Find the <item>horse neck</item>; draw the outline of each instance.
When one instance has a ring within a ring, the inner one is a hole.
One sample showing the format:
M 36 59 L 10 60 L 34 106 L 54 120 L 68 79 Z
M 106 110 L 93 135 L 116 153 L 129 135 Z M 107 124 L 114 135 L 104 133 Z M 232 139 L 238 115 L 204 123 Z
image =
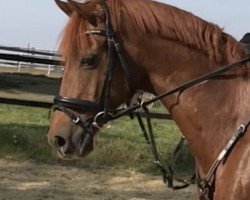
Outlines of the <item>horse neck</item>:
M 250 112 L 247 105 L 249 101 L 249 92 L 248 81 L 242 77 L 241 73 L 234 73 L 231 79 L 230 76 L 219 79 L 211 80 L 195 86 L 186 90 L 180 94 L 174 94 L 162 100 L 163 104 L 171 113 L 175 121 L 186 138 L 194 154 L 202 169 L 206 172 L 219 153 L 227 143 L 238 126 L 246 120 Z M 221 63 L 217 63 L 215 60 L 211 59 L 205 54 L 199 51 L 180 44 L 155 38 L 153 41 L 148 38 L 144 39 L 137 38 L 137 40 L 128 40 L 124 45 L 132 60 L 136 63 L 138 68 L 144 68 L 148 75 L 154 91 L 148 91 L 160 94 L 176 87 L 188 81 L 212 71 L 217 66 L 226 65 L 231 60 L 226 57 Z M 240 53 L 234 56 L 239 58 L 244 56 Z

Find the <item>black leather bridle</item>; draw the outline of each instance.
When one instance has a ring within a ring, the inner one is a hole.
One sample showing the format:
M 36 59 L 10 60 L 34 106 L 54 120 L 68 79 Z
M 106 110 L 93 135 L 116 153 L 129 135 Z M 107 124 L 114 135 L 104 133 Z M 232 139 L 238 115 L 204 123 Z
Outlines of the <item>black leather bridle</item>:
M 76 99 L 75 98 L 71 98 L 60 96 L 55 96 L 54 101 L 54 109 L 64 112 L 72 121 L 74 123 L 84 128 L 87 132 L 87 133 L 91 134 L 91 131 L 88 131 L 94 124 L 97 128 L 99 123 L 105 123 L 112 117 L 110 111 L 109 99 L 111 82 L 113 77 L 113 72 L 114 62 L 115 56 L 118 56 L 120 62 L 127 80 L 128 88 L 132 94 L 131 79 L 131 74 L 125 59 L 124 55 L 123 55 L 121 46 L 117 38 L 110 20 L 110 14 L 106 4 L 103 4 L 103 9 L 105 13 L 105 30 L 96 29 L 90 30 L 85 33 L 91 35 L 97 35 L 102 36 L 107 38 L 108 49 L 107 58 L 107 64 L 106 71 L 105 80 L 100 99 L 98 103 L 93 101 Z M 97 116 L 86 120 L 82 120 L 79 115 L 85 113 L 91 113 Z

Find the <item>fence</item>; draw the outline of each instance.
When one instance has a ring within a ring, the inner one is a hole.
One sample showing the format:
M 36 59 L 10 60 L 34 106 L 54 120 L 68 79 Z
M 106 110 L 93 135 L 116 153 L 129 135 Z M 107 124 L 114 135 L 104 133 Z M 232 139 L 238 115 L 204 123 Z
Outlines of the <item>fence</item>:
M 27 66 L 41 69 L 46 70 L 48 71 L 48 75 L 50 75 L 51 71 L 54 70 L 62 70 L 61 66 L 63 65 L 63 61 L 61 60 L 61 56 L 59 53 L 52 51 L 41 50 L 37 50 L 33 48 L 24 48 L 16 47 L 0 46 L 0 64 L 2 64 L 2 66 L 8 66 L 12 67 L 15 66 L 17 67 L 17 71 L 20 72 L 23 64 L 27 67 Z
M 28 106 L 32 107 L 45 108 L 51 108 L 53 105 L 53 103 L 47 102 L 42 102 L 27 100 L 13 99 L 0 97 L 0 103 L 4 104 L 15 105 Z
M 0 51 L 4 51 L 13 52 L 24 53 L 27 55 L 23 55 L 11 53 L 2 53 L 0 52 L 0 63 L 10 65 L 15 65 L 17 64 L 19 68 L 21 62 L 28 63 L 36 64 L 40 65 L 44 65 L 48 67 L 48 72 L 49 74 L 51 70 L 51 66 L 58 67 L 64 65 L 64 63 L 61 58 L 60 54 L 56 52 L 44 51 L 42 50 L 28 49 L 16 47 L 12 47 L 0 46 Z M 53 105 L 52 101 L 51 103 L 26 100 L 12 99 L 0 97 L 0 103 L 15 105 L 31 106 L 36 107 L 49 108 Z M 250 54 L 250 43 L 248 43 L 242 42 L 246 47 Z M 164 116 L 157 117 L 162 118 L 166 118 L 166 115 L 162 115 Z M 168 120 L 171 116 L 167 116 Z
M 30 65 L 30 67 L 41 68 L 46 69 L 47 67 L 48 73 L 49 75 L 52 69 L 53 70 L 61 70 L 62 68 L 61 66 L 64 64 L 62 60 L 60 55 L 56 52 L 40 50 L 36 50 L 34 49 L 14 47 L 0 46 L 0 63 L 3 67 L 6 66 L 17 67 L 19 72 L 21 69 L 22 64 L 26 63 L 25 66 Z M 49 102 L 41 102 L 29 100 L 13 99 L 8 98 L 0 97 L 0 103 L 14 105 L 28 106 L 46 108 L 51 108 L 52 104 L 52 102 L 48 103 Z
M 4 53 L 0 53 L 0 59 L 5 61 L 3 62 L 8 63 L 8 61 L 27 62 L 49 65 L 55 65 L 55 66 L 59 65 L 63 65 L 63 61 L 61 61 L 60 56 L 59 54 L 55 54 L 51 55 L 47 52 L 45 52 L 46 56 L 53 56 L 53 59 L 44 58 L 27 55 L 10 54 Z M 0 97 L 0 103 L 4 104 L 15 105 L 16 105 L 45 108 L 50 108 L 54 105 L 52 104 L 54 103 L 50 102 L 34 101 L 30 100 L 12 99 L 8 98 Z M 150 113 L 151 117 L 157 119 L 171 119 L 171 117 L 169 114 L 157 113 Z M 14 51 L 19 50 L 26 53 L 30 53 L 35 54 L 35 53 L 40 54 L 41 52 L 44 57 L 44 52 L 34 51 L 27 50 L 14 48 L 12 50 Z M 135 116 L 137 113 L 141 115 L 141 117 L 146 117 L 145 113 L 138 111 L 134 111 Z M 0 45 L 0 49 L 2 49 L 7 50 L 4 46 L 3 49 Z M 9 47 L 8 50 L 10 49 Z

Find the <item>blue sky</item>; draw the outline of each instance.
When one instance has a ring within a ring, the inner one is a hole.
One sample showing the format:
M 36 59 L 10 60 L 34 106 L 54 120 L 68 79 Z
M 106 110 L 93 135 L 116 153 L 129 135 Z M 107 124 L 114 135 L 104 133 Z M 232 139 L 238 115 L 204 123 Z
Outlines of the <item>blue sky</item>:
M 56 6 L 53 0 L 0 0 L 0 45 L 7 45 L 25 47 L 30 43 L 31 46 L 39 49 L 56 50 L 58 46 L 58 39 L 63 28 L 67 20 L 67 18 Z M 159 0 L 159 1 L 170 4 L 191 12 L 207 20 L 207 21 L 215 23 L 224 28 L 226 32 L 239 39 L 247 32 L 250 32 L 250 0 L 202 0 L 204 1 L 197 0 Z

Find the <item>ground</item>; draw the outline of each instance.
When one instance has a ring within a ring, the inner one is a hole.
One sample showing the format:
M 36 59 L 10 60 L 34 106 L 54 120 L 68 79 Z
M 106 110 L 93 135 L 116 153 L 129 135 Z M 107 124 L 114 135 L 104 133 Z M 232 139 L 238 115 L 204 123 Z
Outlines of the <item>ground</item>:
M 10 68 L 0 67 L 0 97 L 24 99 L 28 100 L 43 101 L 52 102 L 54 95 L 58 94 L 60 83 L 60 79 L 61 73 L 53 72 L 50 77 L 46 76 L 46 71 L 39 70 L 32 68 L 23 68 L 21 73 L 17 73 L 16 68 Z
M 11 158 L 3 158 L 0 158 L 0 200 L 112 200 L 162 200 L 166 199 L 183 200 L 188 200 L 195 199 L 195 193 L 196 189 L 193 187 L 179 191 L 171 191 L 164 185 L 160 176 L 154 176 L 149 173 L 140 173 L 134 170 L 127 169 L 116 165 L 112 167 L 104 166 L 94 168 L 86 167 L 77 167 L 73 165 L 53 164 L 46 164 L 32 160 L 20 161 L 16 161 Z M 0 68 L 0 86 L 1 84 L 0 96 L 12 98 L 30 99 L 48 101 L 52 101 L 53 97 L 58 91 L 60 81 L 59 76 L 47 77 L 43 75 L 38 71 L 34 70 L 22 69 L 22 73 L 16 74 L 16 69 L 12 69 Z M 117 147 L 114 153 L 119 154 L 118 147 L 122 147 L 121 142 L 117 141 L 111 145 L 109 152 L 114 148 L 115 143 Z M 23 130 L 25 133 L 26 127 L 11 124 L 12 130 Z M 22 118 L 26 123 L 26 114 L 19 110 L 22 114 Z M 108 159 L 99 157 L 100 163 Z M 10 125 L 5 119 L 5 127 Z M 125 142 L 127 146 L 131 145 L 129 141 Z M 3 124 L 1 130 L 5 130 Z M 35 76 L 27 73 L 37 74 Z M 27 147 L 24 145 L 22 151 Z M 122 161 L 127 157 L 124 155 Z M 109 147 L 106 141 L 105 146 Z M 104 141 L 105 137 L 100 139 Z
M 195 199 L 195 188 L 193 187 L 180 191 L 172 191 L 166 188 L 166 187 L 161 180 L 161 177 L 138 173 L 133 171 L 121 169 L 107 168 L 108 167 L 97 169 L 87 169 L 65 166 L 57 165 L 39 164 L 29 161 L 21 162 L 7 161 L 0 158 L 0 200 L 112 200 L 168 200 L 172 199 L 177 200 L 188 200 Z

